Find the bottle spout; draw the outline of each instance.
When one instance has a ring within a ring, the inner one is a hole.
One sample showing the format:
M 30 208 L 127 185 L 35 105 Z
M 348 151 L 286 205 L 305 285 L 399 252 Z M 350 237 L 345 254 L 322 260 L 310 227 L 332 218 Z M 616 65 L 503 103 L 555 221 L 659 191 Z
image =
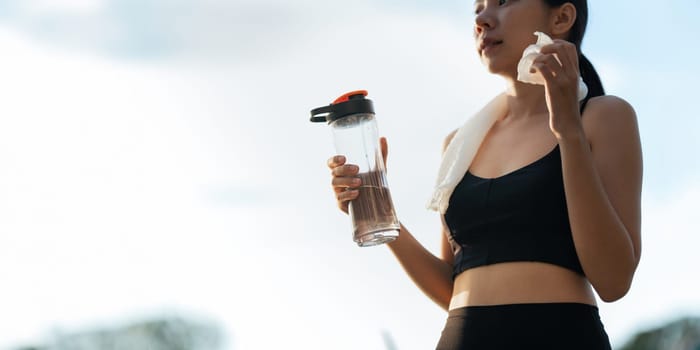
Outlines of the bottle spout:
M 344 94 L 336 99 L 332 104 L 337 104 L 341 103 L 346 102 L 352 99 L 361 99 L 367 96 L 369 93 L 365 90 L 355 90 L 357 91 L 352 91 L 345 94 Z

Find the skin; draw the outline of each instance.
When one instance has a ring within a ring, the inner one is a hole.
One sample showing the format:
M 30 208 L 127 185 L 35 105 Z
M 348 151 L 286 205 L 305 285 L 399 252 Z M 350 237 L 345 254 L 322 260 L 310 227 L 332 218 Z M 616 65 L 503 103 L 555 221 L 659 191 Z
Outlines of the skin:
M 636 116 L 633 108 L 621 98 L 610 96 L 592 97 L 581 117 L 577 98 L 578 68 L 578 54 L 574 45 L 564 40 L 576 19 L 576 8 L 569 3 L 557 8 L 550 8 L 541 0 L 475 1 L 475 20 L 474 35 L 481 61 L 490 72 L 504 78 L 508 86 L 506 93 L 510 112 L 498 119 L 483 141 L 470 167 L 471 172 L 479 177 L 495 178 L 531 163 L 549 152 L 558 144 L 560 149 L 565 193 L 574 244 L 586 277 L 559 266 L 536 262 L 509 262 L 477 267 L 464 271 L 452 280 L 453 251 L 447 238 L 449 231 L 443 220 L 441 256 L 437 257 L 426 249 L 402 226 L 399 238 L 388 245 L 406 272 L 426 295 L 446 310 L 465 306 L 549 302 L 574 302 L 596 305 L 596 293 L 603 301 L 611 302 L 622 298 L 629 290 L 641 254 L 641 209 L 642 155 Z M 356 165 L 346 164 L 343 156 L 334 156 L 327 161 L 332 174 L 332 183 L 339 208 L 347 213 L 348 201 L 356 198 L 359 192 L 347 189 L 358 186 Z M 525 48 L 536 41 L 533 31 L 547 32 L 554 40 L 554 44 L 545 46 L 531 69 L 545 78 L 545 87 L 517 82 L 517 65 Z M 480 43 L 485 36 L 503 41 L 498 45 L 482 51 Z M 380 140 L 385 160 L 388 150 L 386 138 Z M 450 142 L 453 132 L 445 139 L 444 148 Z

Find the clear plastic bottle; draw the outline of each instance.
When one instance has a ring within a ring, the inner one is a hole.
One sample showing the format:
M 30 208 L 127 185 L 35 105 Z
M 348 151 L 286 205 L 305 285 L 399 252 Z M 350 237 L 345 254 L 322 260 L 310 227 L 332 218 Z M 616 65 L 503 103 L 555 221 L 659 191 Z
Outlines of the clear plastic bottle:
M 349 213 L 352 221 L 353 231 L 353 239 L 360 247 L 377 245 L 392 241 L 398 237 L 400 226 L 392 201 L 386 177 L 386 172 L 379 142 L 378 130 L 372 101 L 365 98 L 368 92 L 362 90 L 351 92 L 343 95 L 327 106 L 317 108 L 311 111 L 311 122 L 328 122 L 333 131 L 336 153 L 346 156 L 346 164 L 357 164 L 362 183 L 358 190 L 360 195 L 349 203 Z

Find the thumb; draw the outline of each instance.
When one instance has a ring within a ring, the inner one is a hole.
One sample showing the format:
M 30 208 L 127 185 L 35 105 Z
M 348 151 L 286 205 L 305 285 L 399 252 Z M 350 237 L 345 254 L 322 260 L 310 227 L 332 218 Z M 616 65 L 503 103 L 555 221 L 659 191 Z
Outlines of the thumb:
M 386 137 L 380 137 L 380 144 L 381 152 L 384 164 L 385 170 L 386 168 L 388 153 L 388 145 Z

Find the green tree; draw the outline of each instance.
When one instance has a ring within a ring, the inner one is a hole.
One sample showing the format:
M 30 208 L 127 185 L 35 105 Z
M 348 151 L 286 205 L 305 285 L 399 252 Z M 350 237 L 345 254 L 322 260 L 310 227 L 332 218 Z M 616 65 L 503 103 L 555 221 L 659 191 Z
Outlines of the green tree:
M 125 326 L 112 329 L 101 329 L 69 334 L 55 333 L 47 345 L 19 347 L 15 350 L 217 350 L 222 348 L 222 335 L 217 326 L 209 323 L 197 323 L 180 318 L 165 318 L 140 322 Z
M 684 318 L 679 320 L 669 323 L 661 327 L 641 332 L 635 336 L 624 346 L 619 350 L 700 350 L 700 318 Z

